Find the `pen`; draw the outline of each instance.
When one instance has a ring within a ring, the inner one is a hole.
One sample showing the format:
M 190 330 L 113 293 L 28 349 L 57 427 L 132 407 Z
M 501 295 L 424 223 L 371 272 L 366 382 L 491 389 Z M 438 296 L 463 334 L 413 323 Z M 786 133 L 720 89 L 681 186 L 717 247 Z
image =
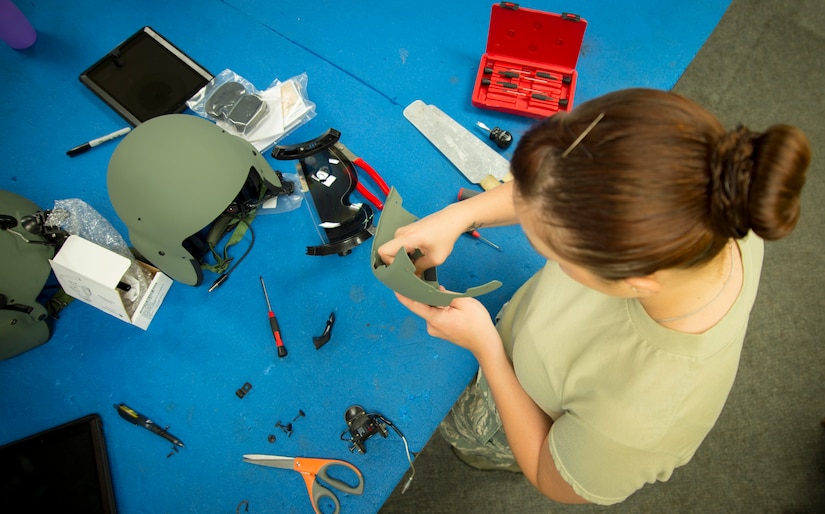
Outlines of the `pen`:
M 96 146 L 125 135 L 131 131 L 131 127 L 126 127 L 119 130 L 75 147 L 65 152 L 68 156 L 72 157 L 85 152 Z
M 123 403 L 114 406 L 120 416 L 124 419 L 134 424 L 144 428 L 160 436 L 174 444 L 180 447 L 184 447 L 184 444 L 178 439 L 163 428 L 160 427 L 145 416 L 138 413 Z

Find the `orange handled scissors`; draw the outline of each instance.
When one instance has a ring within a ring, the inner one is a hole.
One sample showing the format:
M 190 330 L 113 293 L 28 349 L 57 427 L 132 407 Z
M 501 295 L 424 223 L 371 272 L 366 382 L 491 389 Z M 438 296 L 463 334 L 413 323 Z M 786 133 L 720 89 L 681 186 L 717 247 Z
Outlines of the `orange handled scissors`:
M 304 479 L 309 496 L 316 514 L 322 514 L 319 503 L 321 498 L 328 498 L 333 502 L 335 507 L 334 514 L 340 512 L 340 504 L 338 499 L 330 489 L 318 482 L 317 477 L 323 479 L 326 483 L 335 488 L 350 494 L 361 495 L 364 487 L 363 476 L 355 466 L 345 461 L 332 459 L 308 458 L 298 457 L 294 458 L 290 457 L 255 454 L 248 454 L 243 456 L 243 461 L 248 463 L 265 466 L 298 471 Z M 341 466 L 349 469 L 357 475 L 358 482 L 355 486 L 351 486 L 347 483 L 329 476 L 328 471 L 331 466 Z

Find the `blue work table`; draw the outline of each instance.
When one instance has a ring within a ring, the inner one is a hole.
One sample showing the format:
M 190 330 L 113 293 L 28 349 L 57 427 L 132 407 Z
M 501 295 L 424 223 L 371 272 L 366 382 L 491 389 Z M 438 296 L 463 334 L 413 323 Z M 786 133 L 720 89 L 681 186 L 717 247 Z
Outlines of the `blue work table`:
M 354 403 L 382 414 L 403 431 L 413 452 L 421 450 L 477 368 L 470 353 L 427 335 L 423 322 L 404 309 L 370 272 L 368 241 L 346 256 L 307 257 L 306 246 L 321 243 L 307 209 L 257 217 L 253 225 L 257 239 L 250 254 L 222 287 L 209 294 L 206 289 L 216 277 L 208 272 L 200 288 L 175 283 L 146 332 L 77 301 L 62 311 L 50 342 L 0 363 L 0 445 L 96 411 L 102 416 L 120 513 L 154 512 L 194 513 L 231 512 L 245 499 L 255 513 L 312 512 L 302 479 L 297 473 L 248 465 L 240 460 L 246 452 L 349 460 L 363 472 L 366 487 L 361 497 L 338 493 L 343 512 L 376 512 L 409 469 L 402 441 L 394 432 L 367 440 L 366 454 L 352 453 L 340 436 L 346 429 L 344 411 Z M 435 105 L 471 130 L 477 121 L 509 129 L 517 140 L 532 120 L 471 107 L 470 98 L 479 60 L 485 48 L 492 2 L 467 0 L 437 3 L 380 3 L 367 8 L 360 2 L 273 2 L 261 0 L 144 1 L 140 2 L 16 0 L 39 33 L 35 46 L 18 52 L 0 43 L 0 141 L 0 186 L 50 210 L 56 200 L 78 198 L 91 205 L 126 238 L 127 230 L 112 208 L 106 188 L 107 165 L 117 142 L 108 143 L 72 159 L 64 154 L 68 148 L 126 126 L 123 120 L 78 81 L 78 74 L 144 25 L 151 26 L 215 75 L 228 67 L 262 89 L 273 81 L 307 73 L 309 99 L 316 104 L 317 116 L 280 142 L 290 144 L 315 138 L 332 126 L 342 132 L 341 141 L 366 160 L 403 196 L 405 209 L 421 217 L 455 200 L 458 189 L 471 185 L 401 114 L 416 98 Z M 671 88 L 726 10 L 729 1 L 674 2 L 569 1 L 537 1 L 522 7 L 578 14 L 589 21 L 578 65 L 577 103 L 626 86 Z M 517 227 L 483 230 L 483 235 L 501 247 L 501 252 L 468 237 L 460 239 L 451 258 L 439 270 L 440 283 L 457 291 L 498 278 L 505 286 L 480 298 L 492 314 L 543 264 Z M 123 402 L 153 419 L 184 441 L 187 446 L 171 456 L 169 443 L 120 419 L 111 405 Z M 290 355 L 277 358 L 258 276 L 263 276 Z M 311 339 L 321 333 L 330 311 L 337 316 L 330 343 L 316 351 Z M 272 167 L 293 174 L 293 162 L 276 161 L 266 154 Z M 247 381 L 253 388 L 241 399 L 234 393 Z M 274 424 L 293 422 L 290 438 Z M 248 237 L 231 251 L 237 256 L 249 242 Z

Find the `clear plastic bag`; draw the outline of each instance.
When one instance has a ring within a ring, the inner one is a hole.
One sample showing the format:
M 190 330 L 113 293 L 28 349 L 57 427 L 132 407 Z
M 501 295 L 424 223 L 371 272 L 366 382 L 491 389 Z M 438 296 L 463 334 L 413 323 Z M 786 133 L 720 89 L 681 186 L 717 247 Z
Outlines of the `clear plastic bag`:
M 187 102 L 188 107 L 197 114 L 213 121 L 226 131 L 242 137 L 254 145 L 258 151 L 263 152 L 275 143 L 315 116 L 315 104 L 309 100 L 306 93 L 307 75 L 304 73 L 283 82 L 276 79 L 263 91 L 257 90 L 254 85 L 228 68 L 216 76 Z
M 259 208 L 257 214 L 259 215 L 276 214 L 288 212 L 297 209 L 301 206 L 304 196 L 304 191 L 299 177 L 295 174 L 289 174 L 283 173 L 282 176 L 284 181 L 292 183 L 294 187 L 292 194 L 286 195 L 279 195 L 269 199 L 262 203 Z

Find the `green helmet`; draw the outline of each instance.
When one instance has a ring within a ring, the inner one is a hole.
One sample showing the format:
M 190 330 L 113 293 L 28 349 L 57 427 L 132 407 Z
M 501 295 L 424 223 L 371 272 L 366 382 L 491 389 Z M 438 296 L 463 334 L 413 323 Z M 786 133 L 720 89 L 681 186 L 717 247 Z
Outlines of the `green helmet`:
M 115 210 L 128 229 L 130 241 L 139 254 L 174 280 L 193 286 L 201 285 L 203 277 L 200 260 L 208 249 L 205 239 L 216 220 L 239 208 L 256 208 L 265 189 L 272 193 L 282 192 L 282 181 L 264 158 L 248 141 L 227 132 L 205 119 L 185 114 L 172 114 L 153 118 L 139 125 L 119 143 L 109 162 L 107 182 L 109 195 Z
M 49 259 L 55 255 L 55 246 L 46 243 L 44 237 L 26 230 L 26 220 L 39 211 L 39 207 L 29 200 L 11 192 L 0 190 L 0 285 L 0 360 L 7 359 L 46 342 L 51 337 L 51 329 L 47 322 L 48 315 L 45 307 L 36 301 L 51 273 Z

